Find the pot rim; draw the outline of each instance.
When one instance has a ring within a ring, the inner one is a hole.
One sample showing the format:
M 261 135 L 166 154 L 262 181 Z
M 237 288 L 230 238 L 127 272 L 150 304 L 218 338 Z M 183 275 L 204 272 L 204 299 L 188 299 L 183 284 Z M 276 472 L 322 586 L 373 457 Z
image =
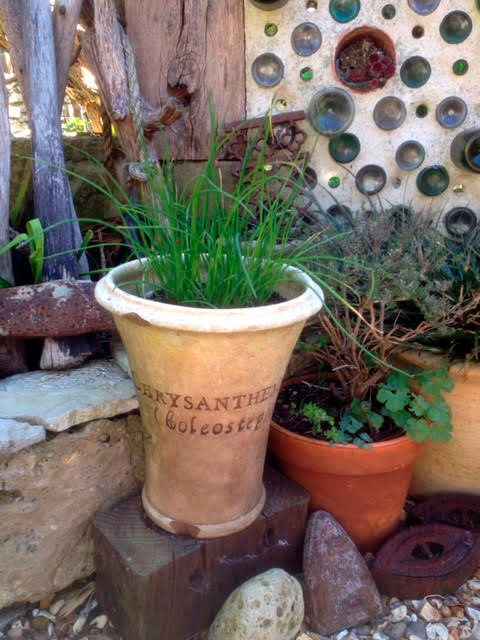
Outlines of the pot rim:
M 198 332 L 232 333 L 246 331 L 259 331 L 288 326 L 304 321 L 319 311 L 323 305 L 324 297 L 322 289 L 305 273 L 294 267 L 286 266 L 285 270 L 293 275 L 297 282 L 304 285 L 305 290 L 300 294 L 278 304 L 242 308 L 224 309 L 208 309 L 176 305 L 146 299 L 127 292 L 120 288 L 121 282 L 131 281 L 140 270 L 141 265 L 148 260 L 143 259 L 129 262 L 114 268 L 98 282 L 95 288 L 95 297 L 98 303 L 116 316 L 128 318 L 140 324 Z
M 275 429 L 291 438 L 310 444 L 313 446 L 319 446 L 323 448 L 347 450 L 362 451 L 368 452 L 377 449 L 382 449 L 397 445 L 401 442 L 406 440 L 414 444 L 421 444 L 415 441 L 410 440 L 406 434 L 380 442 L 369 443 L 371 448 L 363 448 L 353 444 L 342 444 L 340 443 L 332 445 L 329 442 L 312 438 L 295 433 L 272 420 L 270 425 Z
M 425 350 L 415 346 L 415 348 L 404 348 L 399 350 L 395 355 L 412 365 L 417 366 L 428 365 L 428 368 L 448 368 L 451 376 L 454 381 L 458 378 L 467 378 L 480 379 L 480 361 L 461 359 L 449 359 L 445 353 L 432 352 L 426 349 Z

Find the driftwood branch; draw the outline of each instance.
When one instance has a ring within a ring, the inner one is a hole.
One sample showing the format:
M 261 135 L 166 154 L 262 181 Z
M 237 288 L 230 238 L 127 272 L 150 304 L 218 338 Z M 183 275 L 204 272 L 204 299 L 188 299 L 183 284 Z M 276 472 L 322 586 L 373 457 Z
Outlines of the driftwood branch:
M 58 103 L 60 111 L 64 101 L 65 89 L 68 81 L 69 71 L 71 65 L 77 27 L 79 21 L 81 8 L 82 4 L 82 0 L 56 0 L 53 13 L 57 76 L 58 90 Z
M 8 113 L 8 97 L 4 80 L 2 56 L 0 54 L 0 139 L 2 143 L 0 147 L 0 248 L 9 242 L 9 193 L 11 162 L 11 140 Z M 10 338 L 0 339 L 0 377 L 21 372 L 27 369 L 25 350 L 23 341 Z M 0 276 L 9 282 L 14 283 L 14 277 L 10 252 L 0 256 Z
M 50 7 L 42 0 L 32 0 L 25 4 L 24 26 L 25 60 L 27 83 L 30 88 L 30 99 L 27 105 L 31 121 L 34 164 L 34 194 L 35 214 L 41 221 L 44 227 L 59 222 L 71 220 L 75 217 L 72 198 L 67 176 L 64 169 L 65 165 L 63 147 L 63 140 L 59 113 L 55 55 L 52 18 Z M 76 257 L 73 252 L 78 246 L 73 221 L 47 232 L 45 237 L 46 255 L 50 256 L 65 251 L 72 251 L 66 255 L 45 262 L 44 275 L 46 279 L 69 278 L 78 278 L 79 272 Z
M 6 27 L 8 41 L 10 45 L 10 54 L 15 73 L 22 90 L 25 102 L 27 103 L 29 99 L 29 89 L 26 82 L 25 75 L 25 48 L 23 28 L 24 14 L 23 4 L 17 0 L 0 0 L 0 13 L 5 23 Z
M 9 238 L 9 193 L 11 166 L 11 138 L 8 114 L 8 96 L 4 80 L 3 65 L 2 58 L 0 54 L 0 140 L 2 140 L 0 147 L 0 248 L 8 244 Z M 13 273 L 10 253 L 0 255 L 0 276 L 8 281 L 13 282 Z

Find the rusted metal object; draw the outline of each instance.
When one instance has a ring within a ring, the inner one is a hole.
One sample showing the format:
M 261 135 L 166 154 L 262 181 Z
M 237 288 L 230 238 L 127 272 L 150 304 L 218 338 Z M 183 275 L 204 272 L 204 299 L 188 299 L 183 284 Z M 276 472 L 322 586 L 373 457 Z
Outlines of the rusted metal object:
M 88 281 L 79 281 L 57 280 L 36 285 L 28 285 L 4 289 L 0 289 L 0 336 L 13 338 L 36 338 L 73 336 L 96 332 L 111 332 L 116 329 L 111 314 L 98 305 L 94 297 L 95 283 Z
M 418 599 L 430 594 L 452 593 L 474 574 L 478 566 L 480 557 L 480 541 L 469 531 L 441 524 L 427 524 L 408 528 L 395 535 L 386 542 L 377 554 L 372 570 L 372 574 L 381 593 L 401 598 Z
M 315 222 L 315 215 L 310 220 L 309 213 L 316 208 L 312 190 L 317 184 L 316 173 L 310 168 L 306 169 L 311 155 L 304 148 L 308 133 L 298 124 L 306 118 L 304 110 L 273 115 L 269 120 L 271 128 L 265 128 L 261 136 L 251 131 L 265 126 L 265 118 L 258 118 L 242 122 L 234 122 L 227 124 L 225 128 L 227 132 L 236 132 L 227 144 L 222 159 L 232 161 L 231 172 L 234 177 L 238 177 L 244 164 L 249 143 L 255 140 L 256 146 L 249 160 L 249 166 L 253 168 L 261 158 L 264 165 L 273 176 L 289 170 L 294 163 L 300 170 L 292 172 L 291 178 L 292 186 L 302 173 L 305 187 L 296 202 L 296 207 L 299 214 L 299 220 L 308 224 Z M 275 180 L 270 187 L 275 190 Z
M 480 534 L 480 496 L 476 495 L 453 493 L 448 494 L 439 494 L 414 506 L 409 512 L 409 518 L 413 522 L 421 523 L 425 524 L 430 523 L 441 523 L 469 530 L 476 534 Z
M 273 115 L 270 120 L 271 130 L 265 131 L 265 135 L 256 141 L 256 151 L 264 150 L 264 162 L 269 163 L 293 161 L 301 165 L 308 160 L 308 154 L 302 150 L 307 134 L 298 124 L 300 120 L 305 119 L 305 114 L 302 110 L 290 113 Z M 226 146 L 225 159 L 235 161 L 232 167 L 232 174 L 237 175 L 245 159 L 249 139 L 253 139 L 249 133 L 253 129 L 258 129 L 264 126 L 266 118 L 259 118 L 241 123 L 236 122 L 226 125 L 226 132 L 237 131 Z M 251 161 L 253 165 L 258 158 L 255 152 Z M 268 140 L 265 139 L 268 134 Z

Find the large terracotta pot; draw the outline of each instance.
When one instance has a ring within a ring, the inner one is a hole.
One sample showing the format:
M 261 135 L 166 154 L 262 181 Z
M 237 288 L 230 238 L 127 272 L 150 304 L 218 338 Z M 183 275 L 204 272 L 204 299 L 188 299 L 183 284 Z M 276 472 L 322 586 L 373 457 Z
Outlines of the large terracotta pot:
M 309 277 L 295 269 L 289 270 L 294 279 L 279 291 L 287 302 L 262 307 L 238 309 L 202 309 L 165 304 L 133 295 L 124 283 L 140 281 L 140 264 L 136 261 L 114 269 L 97 284 L 95 295 L 100 304 L 111 311 L 128 355 L 139 398 L 141 415 L 146 434 L 146 478 L 142 497 L 145 510 L 154 523 L 171 532 L 201 538 L 227 535 L 247 527 L 261 512 L 265 498 L 262 476 L 270 421 L 278 390 L 293 348 L 307 319 L 321 308 L 322 293 Z
M 452 411 L 453 437 L 449 443 L 430 443 L 427 453 L 417 464 L 414 471 L 411 490 L 413 495 L 429 495 L 440 492 L 466 492 L 480 495 L 480 363 L 457 362 L 450 366 L 450 373 L 455 385 L 453 391 L 444 396 Z M 399 362 L 405 366 L 418 366 L 432 369 L 449 366 L 449 362 L 445 357 L 434 355 L 421 351 L 410 351 L 402 353 Z
M 296 434 L 272 422 L 269 443 L 279 466 L 286 475 L 308 490 L 311 496 L 310 510 L 322 509 L 329 512 L 339 521 L 362 551 L 374 551 L 399 526 L 415 462 L 424 453 L 425 445 L 411 441 L 405 436 L 373 445 L 373 449 L 369 450 L 352 445 L 331 445 L 325 442 Z

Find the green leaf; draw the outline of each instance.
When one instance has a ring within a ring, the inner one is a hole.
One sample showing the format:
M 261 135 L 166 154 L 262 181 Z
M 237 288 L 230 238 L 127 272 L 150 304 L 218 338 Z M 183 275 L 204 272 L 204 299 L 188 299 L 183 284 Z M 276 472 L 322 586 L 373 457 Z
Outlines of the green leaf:
M 340 426 L 342 430 L 352 434 L 358 433 L 363 427 L 363 423 L 353 416 L 351 412 L 347 412 L 343 417 L 340 422 Z
M 409 403 L 410 395 L 408 391 L 400 390 L 402 391 L 392 391 L 387 388 L 383 386 L 379 390 L 377 395 L 377 399 L 385 405 L 387 409 L 393 412 L 399 411 L 403 409 Z
M 31 244 L 31 253 L 29 259 L 32 271 L 34 283 L 37 284 L 41 282 L 42 278 L 44 261 L 45 247 L 45 237 L 43 228 L 40 220 L 36 218 L 28 221 L 26 225 L 27 231 Z
M 449 374 L 448 369 L 439 369 L 437 370 L 426 370 L 416 376 L 416 378 L 420 384 L 422 393 L 435 396 L 439 398 L 442 392 L 448 393 L 453 390 L 454 383 Z
M 355 437 L 353 440 L 353 444 L 361 448 L 371 450 L 373 449 L 373 447 L 360 437 Z
M 411 379 L 407 373 L 398 371 L 394 373 L 389 376 L 383 386 L 395 391 L 408 391 L 410 387 L 410 383 Z
M 392 419 L 396 426 L 402 429 L 406 428 L 407 423 L 411 416 L 407 410 L 403 410 L 395 412 L 388 411 L 387 409 L 382 410 L 382 414 Z
M 430 407 L 430 403 L 421 395 L 415 395 L 413 399 L 410 404 L 411 411 L 418 417 L 424 416 L 427 411 Z
M 6 253 L 16 247 L 29 241 L 28 234 L 22 233 L 17 236 L 10 242 L 6 245 L 0 248 L 0 256 Z
M 382 427 L 384 422 L 384 418 L 381 414 L 371 411 L 368 415 L 368 421 L 369 423 L 374 429 L 378 430 Z
M 416 419 L 412 417 L 407 421 L 405 429 L 409 438 L 417 441 L 421 443 L 427 442 L 432 436 L 432 432 L 427 421 L 423 419 Z
M 371 409 L 370 403 L 362 402 L 357 398 L 354 398 L 351 405 L 350 409 L 350 413 L 360 420 L 364 421 L 365 417 L 365 405 L 369 405 Z
M 437 423 L 446 427 L 451 426 L 451 421 L 452 415 L 451 410 L 447 403 L 443 403 L 437 402 L 436 404 L 430 405 L 426 414 L 426 418 L 431 421 Z

